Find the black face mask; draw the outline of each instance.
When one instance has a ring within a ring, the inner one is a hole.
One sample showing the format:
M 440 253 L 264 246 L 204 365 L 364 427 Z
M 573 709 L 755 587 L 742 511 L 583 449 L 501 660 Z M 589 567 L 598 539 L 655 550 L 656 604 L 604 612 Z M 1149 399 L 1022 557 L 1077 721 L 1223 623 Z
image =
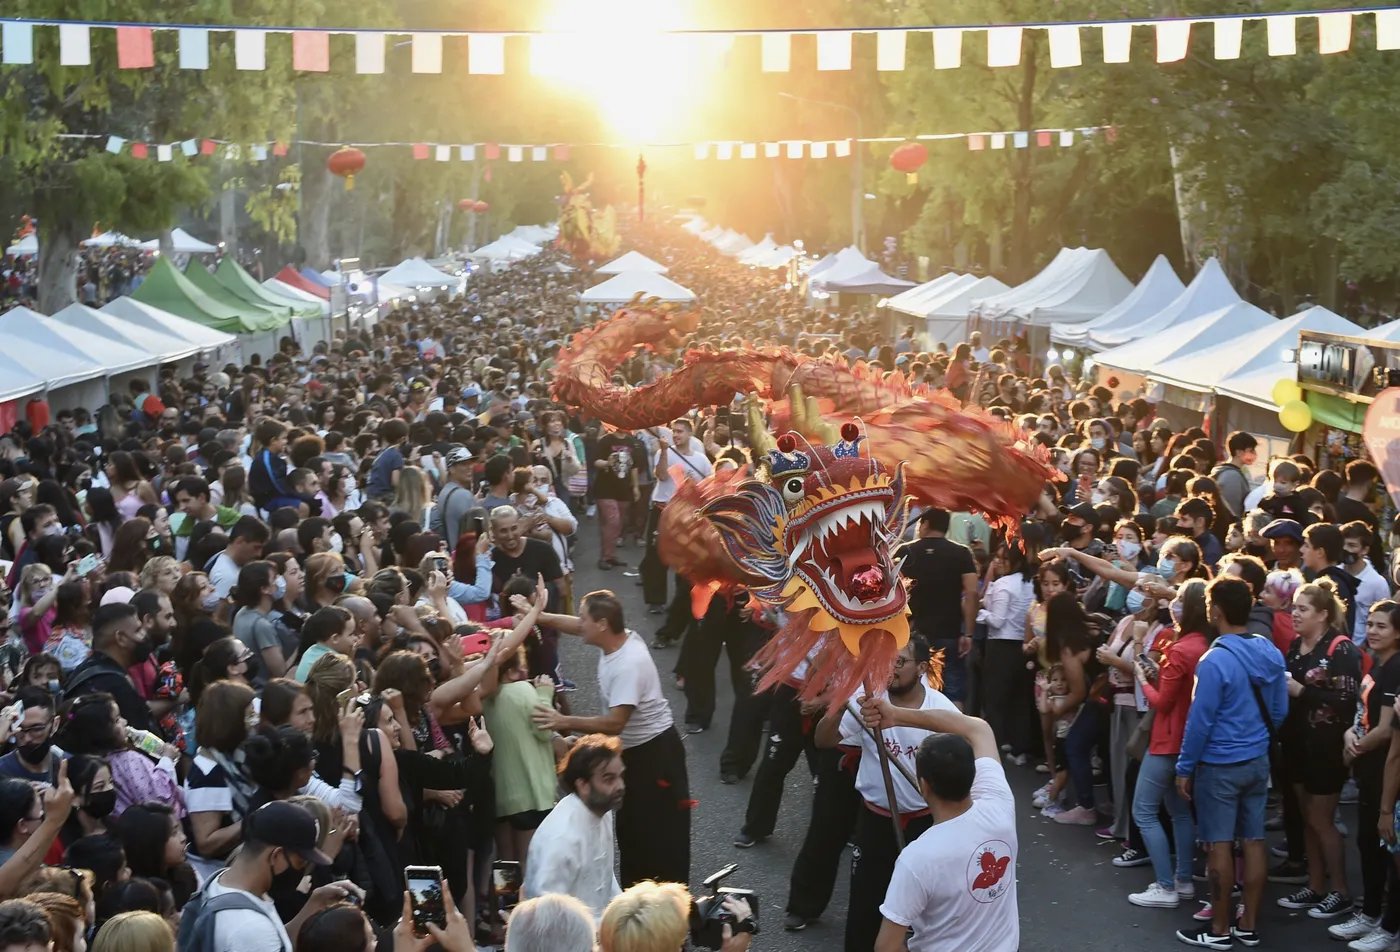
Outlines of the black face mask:
M 326 588 L 333 593 L 340 594 L 345 590 L 346 584 L 346 580 L 344 574 L 336 574 L 327 578 L 324 583 Z
M 302 881 L 309 873 L 309 869 L 298 870 L 288 862 L 288 868 L 280 873 L 274 872 L 269 893 L 274 895 L 291 893 L 297 891 Z
M 1344 550 L 1342 560 L 1342 564 L 1349 566 L 1356 564 L 1361 558 L 1361 554 Z
M 258 655 L 254 654 L 247 659 L 245 678 L 251 682 L 257 677 L 260 669 L 260 659 Z
M 39 764 L 49 753 L 53 745 L 52 737 L 38 743 L 27 743 L 18 745 L 17 749 L 20 759 L 30 764 Z
M 102 819 L 110 815 L 114 811 L 116 800 L 116 789 L 89 793 L 85 798 L 85 802 L 81 809 L 90 817 L 94 819 Z
M 1059 533 L 1062 538 L 1066 540 L 1073 540 L 1078 538 L 1084 530 L 1084 526 L 1080 525 L 1071 524 L 1067 522 L 1062 522 L 1059 528 Z

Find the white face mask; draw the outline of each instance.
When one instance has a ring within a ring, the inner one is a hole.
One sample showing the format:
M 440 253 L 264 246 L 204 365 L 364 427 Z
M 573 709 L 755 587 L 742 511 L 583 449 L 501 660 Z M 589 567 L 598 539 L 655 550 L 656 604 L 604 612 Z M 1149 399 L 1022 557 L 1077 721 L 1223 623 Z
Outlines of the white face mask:
M 1092 447 L 1097 450 L 1102 450 L 1106 444 L 1106 439 L 1102 437 L 1094 437 L 1089 441 Z
M 339 554 L 343 553 L 344 549 L 344 541 L 341 535 L 337 531 L 330 536 L 330 551 Z
M 1095 489 L 1091 495 L 1091 503 L 1096 507 L 1105 503 L 1108 501 L 1107 495 L 1102 491 Z
M 1135 541 L 1127 540 L 1116 543 L 1117 551 L 1123 558 L 1131 560 L 1136 558 L 1140 553 L 1142 549 L 1141 545 Z

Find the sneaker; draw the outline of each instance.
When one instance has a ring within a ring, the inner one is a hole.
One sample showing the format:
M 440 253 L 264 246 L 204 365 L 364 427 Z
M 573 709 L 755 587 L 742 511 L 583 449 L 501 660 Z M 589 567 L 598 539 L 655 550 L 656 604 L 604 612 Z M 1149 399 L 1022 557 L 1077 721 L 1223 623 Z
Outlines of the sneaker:
M 1095 809 L 1079 806 L 1064 810 L 1052 818 L 1059 824 L 1071 825 L 1091 826 L 1098 822 L 1098 815 Z
M 1335 940 L 1348 941 L 1363 938 L 1379 928 L 1380 922 L 1379 917 L 1372 918 L 1357 910 L 1350 918 L 1328 927 L 1328 934 Z
M 1160 908 L 1176 908 L 1180 900 L 1174 889 L 1164 887 L 1154 881 L 1145 891 L 1128 895 L 1129 902 L 1138 906 Z
M 1048 782 L 1035 790 L 1032 797 L 1039 797 L 1044 799 L 1051 789 L 1052 782 Z
M 1042 816 L 1053 819 L 1057 819 L 1062 814 L 1066 812 L 1066 808 L 1057 802 L 1053 801 L 1048 801 L 1041 809 Z
M 1035 768 L 1036 773 L 1045 774 L 1051 773 L 1048 765 L 1044 763 L 1038 763 Z
M 732 772 L 721 772 L 720 777 L 721 783 L 725 785 L 733 785 L 739 783 L 740 776 Z
M 1265 824 L 1265 830 L 1268 832 L 1277 832 L 1283 830 L 1284 822 L 1281 814 L 1274 814 L 1267 818 Z
M 1233 948 L 1233 939 L 1230 933 L 1223 935 L 1216 935 L 1207 930 L 1180 929 L 1176 933 L 1177 938 L 1182 942 L 1188 945 L 1217 950 L 1229 950 Z
M 1310 887 L 1305 886 L 1293 893 L 1276 900 L 1280 907 L 1290 909 L 1309 909 L 1321 903 L 1326 897 L 1313 891 Z
M 1178 896 L 1182 898 L 1194 898 L 1196 894 L 1196 890 L 1194 882 L 1190 880 L 1176 882 L 1175 887 Z
M 1132 847 L 1128 847 L 1112 860 L 1112 865 L 1118 868 L 1133 868 L 1148 865 L 1151 861 L 1150 856 L 1144 851 L 1138 850 Z M 1194 893 L 1194 886 L 1192 892 Z
M 1302 861 L 1293 861 L 1285 860 L 1269 869 L 1267 877 L 1268 882 L 1283 884 L 1293 884 L 1298 885 L 1305 884 L 1308 880 L 1306 863 Z
M 1020 767 L 1025 766 L 1029 760 L 1028 755 L 1023 754 L 1006 753 L 1005 758 L 1008 763 Z
M 1259 945 L 1261 940 L 1258 930 L 1245 930 L 1237 926 L 1232 926 L 1231 931 L 1231 935 L 1234 940 L 1247 947 L 1254 947 Z
M 1008 753 L 1012 752 L 1013 748 L 1011 744 L 1007 743 L 1002 743 L 1004 744 L 999 745 L 999 750 L 1003 753 Z
M 685 726 L 685 734 L 692 735 L 703 733 L 708 729 L 708 725 L 695 722 L 687 722 Z
M 586 509 L 585 514 L 587 518 L 594 518 L 596 515 L 596 505 L 589 505 Z
M 623 571 L 622 576 L 629 578 L 639 578 L 640 574 L 638 570 L 628 569 Z
M 1338 801 L 1339 805 L 1353 805 L 1357 803 L 1358 797 L 1358 788 L 1355 779 L 1351 778 L 1346 781 L 1340 793 Z
M 1193 920 L 1203 922 L 1208 922 L 1212 920 L 1213 916 L 1213 910 L 1212 903 L 1205 901 L 1201 901 L 1202 908 L 1192 915 Z M 1236 921 L 1243 916 L 1244 907 L 1242 903 L 1237 903 L 1235 909 L 1235 915 L 1234 917 Z
M 1110 840 L 1116 839 L 1111 826 L 1104 826 L 1106 827 L 1097 828 L 1094 835 L 1099 839 Z
M 1349 942 L 1347 948 L 1357 952 L 1400 952 L 1400 933 L 1390 933 L 1383 929 L 1378 927 L 1366 936 Z
M 1349 897 L 1343 897 L 1338 891 L 1331 891 L 1320 902 L 1308 910 L 1308 915 L 1315 919 L 1332 919 L 1351 913 L 1354 908 L 1354 901 Z
M 611 561 L 604 559 L 599 559 L 597 563 L 598 570 L 609 571 L 613 568 Z
M 743 849 L 748 849 L 764 841 L 767 837 L 756 837 L 752 836 L 746 832 L 742 831 L 736 836 L 733 842 L 733 846 Z
M 555 692 L 572 692 L 577 690 L 577 684 L 573 681 L 564 677 L 559 677 Z
M 793 932 L 802 931 L 810 924 L 811 920 L 795 913 L 787 913 L 783 922 L 783 927 L 785 931 Z
M 1280 859 L 1286 859 L 1289 855 L 1288 850 L 1285 844 L 1278 845 L 1272 846 L 1269 849 L 1269 854 L 1273 857 Z

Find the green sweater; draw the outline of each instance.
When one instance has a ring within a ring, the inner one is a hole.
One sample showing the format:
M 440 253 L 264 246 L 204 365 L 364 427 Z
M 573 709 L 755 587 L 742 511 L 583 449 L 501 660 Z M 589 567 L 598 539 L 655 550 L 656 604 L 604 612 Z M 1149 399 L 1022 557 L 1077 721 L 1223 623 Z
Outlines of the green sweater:
M 526 811 L 549 811 L 556 801 L 557 783 L 551 731 L 535 729 L 529 715 L 538 705 L 551 703 L 552 689 L 538 688 L 527 680 L 502 684 L 496 695 L 485 700 L 484 711 L 487 728 L 494 742 L 493 767 L 496 796 L 496 815 L 502 818 Z

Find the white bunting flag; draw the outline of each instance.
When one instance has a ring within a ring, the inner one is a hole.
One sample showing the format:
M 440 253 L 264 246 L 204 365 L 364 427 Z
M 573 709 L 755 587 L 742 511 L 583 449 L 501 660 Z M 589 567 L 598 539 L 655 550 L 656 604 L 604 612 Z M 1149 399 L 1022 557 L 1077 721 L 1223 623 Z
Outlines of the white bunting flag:
M 852 150 L 852 142 L 847 138 L 842 140 L 837 140 L 834 144 L 834 155 L 839 158 L 849 157 Z
M 531 160 L 535 162 L 541 162 L 546 161 L 548 151 L 546 146 L 534 146 L 531 151 Z
M 411 68 L 413 73 L 424 74 L 433 74 L 440 73 L 442 69 L 442 38 L 441 34 L 412 33 Z
M 1128 63 L 1130 58 L 1132 35 L 1132 23 L 1109 23 L 1101 26 L 1103 54 L 1103 62 L 1113 64 Z
M 1068 147 L 1074 144 L 1074 130 L 1062 130 L 1059 134 L 1059 147 Z
M 1297 51 L 1296 34 L 1296 17 L 1291 15 L 1279 15 L 1266 18 L 1267 51 L 1270 56 L 1288 56 L 1295 55 Z
M 209 66 L 209 31 L 197 28 L 181 28 L 177 30 L 178 42 L 178 60 L 180 69 L 199 70 L 207 70 Z
M 740 145 L 740 158 L 748 160 L 757 158 L 757 143 L 745 142 Z
M 852 59 L 852 40 L 853 34 L 849 31 L 825 31 L 816 34 L 817 50 L 817 70 L 822 71 L 845 71 L 851 69 Z
M 180 143 L 181 152 L 186 157 L 194 157 L 198 152 L 198 141 L 195 139 L 187 139 Z
M 173 155 L 173 147 L 169 144 L 160 144 L 156 146 L 157 161 L 162 162 L 167 162 L 172 161 Z
M 515 145 L 507 147 L 507 158 L 509 162 L 522 162 L 524 158 L 524 151 L 523 146 Z
M 1214 21 L 1214 55 L 1217 60 L 1234 60 L 1239 58 L 1241 54 L 1243 23 L 1243 18 L 1232 18 Z
M 260 30 L 234 30 L 235 48 L 235 68 L 243 71 L 262 71 L 266 69 L 265 48 L 266 33 Z
M 59 41 L 60 45 L 59 64 L 65 66 L 91 66 L 90 28 L 87 24 L 71 23 L 59 24 Z
M 1006 146 L 1006 133 L 993 133 L 989 136 L 990 142 L 990 148 L 994 150 L 1004 150 Z
M 1029 133 L 1026 131 L 1017 131 L 1012 134 L 1013 143 L 1013 147 L 1017 149 L 1024 149 L 1029 147 Z
M 763 156 L 769 159 L 778 158 L 781 154 L 781 144 L 777 142 L 765 142 L 763 145 Z
M 109 135 L 106 142 L 105 148 L 107 152 L 115 154 L 120 154 L 127 140 L 121 137 Z
M 1022 26 L 998 26 L 987 28 L 987 65 L 994 68 L 1018 66 L 1021 60 L 1022 38 Z
M 452 147 L 449 145 L 436 145 L 434 151 L 434 157 L 436 162 L 449 162 L 451 159 Z
M 943 70 L 960 68 L 961 62 L 962 38 L 963 30 L 954 28 L 952 29 L 940 29 L 932 31 L 935 69 Z
M 698 161 L 706 161 L 709 157 L 710 149 L 708 143 L 701 142 L 694 145 L 694 158 Z
M 503 34 L 468 34 L 468 61 L 469 73 L 478 74 L 499 75 L 505 73 L 505 38 Z
M 1351 40 L 1353 15 L 1348 10 L 1318 14 L 1319 53 L 1327 55 L 1349 51 Z
M 476 146 L 472 144 L 458 146 L 458 157 L 460 161 L 475 161 L 476 157 Z
M 376 31 L 355 34 L 356 74 L 383 74 L 385 70 L 385 35 Z
M 224 151 L 225 157 L 230 160 L 237 160 L 241 159 L 242 153 L 241 147 L 236 144 L 227 144 Z
M 828 156 L 828 142 L 824 141 L 816 141 L 811 143 L 810 150 L 810 157 L 813 159 L 826 159 Z
M 906 50 L 906 32 L 902 30 L 885 30 L 876 34 L 877 38 L 877 71 L 901 71 L 905 68 Z
M 1056 25 L 1048 27 L 1048 34 L 1050 53 L 1050 61 L 1052 68 L 1068 68 L 1082 66 L 1082 54 L 1079 27 L 1074 25 Z
M 725 141 L 716 143 L 716 159 L 727 161 L 733 159 L 733 143 Z
M 1189 47 L 1191 20 L 1172 20 L 1156 22 L 1157 63 L 1179 62 L 1186 57 Z
M 265 161 L 268 156 L 268 148 L 264 145 L 256 144 L 251 146 L 250 151 L 253 162 Z
M 804 152 L 804 142 L 800 141 L 788 141 L 786 144 L 786 157 L 789 159 L 802 159 Z
M 1376 35 L 1376 50 L 1391 50 L 1400 49 L 1400 10 L 1391 9 L 1375 11 Z
M 786 72 L 790 71 L 791 53 L 791 35 L 786 33 L 766 33 L 761 35 L 761 59 L 763 72 Z
M 24 65 L 33 63 L 33 24 L 22 22 L 5 22 L 0 33 L 0 43 L 3 43 L 3 64 Z

